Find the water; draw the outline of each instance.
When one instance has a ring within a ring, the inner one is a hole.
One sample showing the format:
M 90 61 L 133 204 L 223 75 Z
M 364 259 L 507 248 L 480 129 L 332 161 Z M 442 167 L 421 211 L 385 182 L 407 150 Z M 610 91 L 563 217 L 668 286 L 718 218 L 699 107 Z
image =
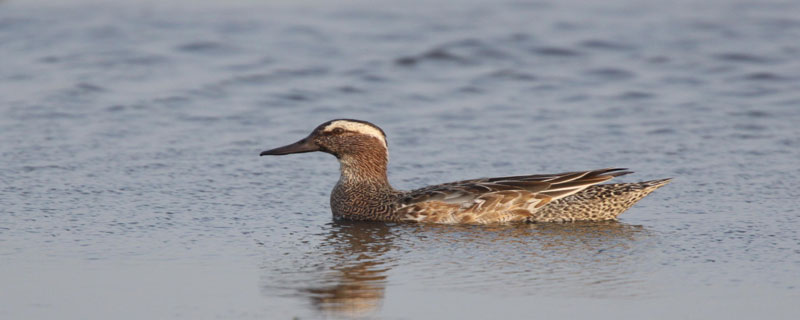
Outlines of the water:
M 800 3 L 791 1 L 613 1 L 342 3 L 233 1 L 0 2 L 0 319 L 202 319 L 379 318 L 383 319 L 529 317 L 656 318 L 797 318 L 800 314 L 800 214 L 798 207 L 800 140 Z M 327 197 L 338 176 L 336 159 L 321 153 L 259 159 L 258 152 L 298 140 L 323 121 L 344 117 L 370 120 L 386 130 L 391 148 L 390 181 L 404 189 L 461 179 L 624 166 L 637 171 L 620 182 L 673 177 L 672 181 L 611 223 L 492 226 L 446 226 L 332 222 Z

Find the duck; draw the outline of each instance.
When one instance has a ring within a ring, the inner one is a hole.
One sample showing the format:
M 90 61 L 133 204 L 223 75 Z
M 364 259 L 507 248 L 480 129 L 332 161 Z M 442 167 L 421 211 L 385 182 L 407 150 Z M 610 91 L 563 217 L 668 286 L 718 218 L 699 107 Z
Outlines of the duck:
M 523 222 L 531 223 L 616 220 L 619 215 L 647 195 L 670 182 L 671 178 L 639 182 L 602 184 L 610 179 L 632 173 L 624 168 L 610 168 L 582 171 L 473 179 L 439 184 L 408 191 L 393 189 L 387 177 L 389 152 L 385 131 L 368 121 L 349 119 L 336 119 L 320 124 L 306 137 L 294 143 L 261 152 L 259 156 L 275 156 L 311 152 L 324 152 L 335 156 L 340 164 L 340 177 L 330 194 L 330 206 L 334 220 L 343 220 L 453 224 L 489 224 Z

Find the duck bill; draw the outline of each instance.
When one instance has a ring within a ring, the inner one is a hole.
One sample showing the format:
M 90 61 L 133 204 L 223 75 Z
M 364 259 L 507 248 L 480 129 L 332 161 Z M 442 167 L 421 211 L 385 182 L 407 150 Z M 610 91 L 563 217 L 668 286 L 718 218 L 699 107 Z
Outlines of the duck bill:
M 311 152 L 320 150 L 319 146 L 312 142 L 312 139 L 306 138 L 295 143 L 269 150 L 264 151 L 260 153 L 260 156 L 271 155 L 285 155 L 289 154 Z

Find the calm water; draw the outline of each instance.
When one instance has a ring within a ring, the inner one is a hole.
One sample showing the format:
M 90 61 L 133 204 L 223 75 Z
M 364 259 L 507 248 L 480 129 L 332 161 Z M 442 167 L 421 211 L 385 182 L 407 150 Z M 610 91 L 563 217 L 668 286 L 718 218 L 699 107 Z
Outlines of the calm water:
M 384 319 L 580 317 L 595 318 L 797 319 L 800 314 L 800 58 L 800 1 L 558 1 L 363 3 L 330 4 L 250 1 L 74 2 L 0 0 L 0 319 L 300 319 L 364 317 Z M 649 196 L 613 223 L 493 226 L 453 226 L 332 222 L 327 196 L 338 177 L 338 163 L 325 153 L 259 159 L 258 152 L 298 140 L 323 121 L 344 117 L 371 120 L 387 132 L 391 149 L 390 180 L 403 189 L 468 178 L 554 172 L 621 166 L 637 171 L 620 181 L 675 177 L 673 183 Z

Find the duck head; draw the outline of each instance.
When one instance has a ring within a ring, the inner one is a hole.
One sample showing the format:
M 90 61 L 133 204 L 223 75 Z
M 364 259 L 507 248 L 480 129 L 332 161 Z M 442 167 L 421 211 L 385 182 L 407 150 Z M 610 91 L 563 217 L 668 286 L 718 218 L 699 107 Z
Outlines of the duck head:
M 380 155 L 384 162 L 388 159 L 388 149 L 385 134 L 380 128 L 366 121 L 347 119 L 338 119 L 325 122 L 317 127 L 306 137 L 292 144 L 261 152 L 259 156 L 272 155 L 283 155 L 319 151 L 330 153 L 342 161 L 346 160 L 353 156 L 358 157 L 364 155 Z

